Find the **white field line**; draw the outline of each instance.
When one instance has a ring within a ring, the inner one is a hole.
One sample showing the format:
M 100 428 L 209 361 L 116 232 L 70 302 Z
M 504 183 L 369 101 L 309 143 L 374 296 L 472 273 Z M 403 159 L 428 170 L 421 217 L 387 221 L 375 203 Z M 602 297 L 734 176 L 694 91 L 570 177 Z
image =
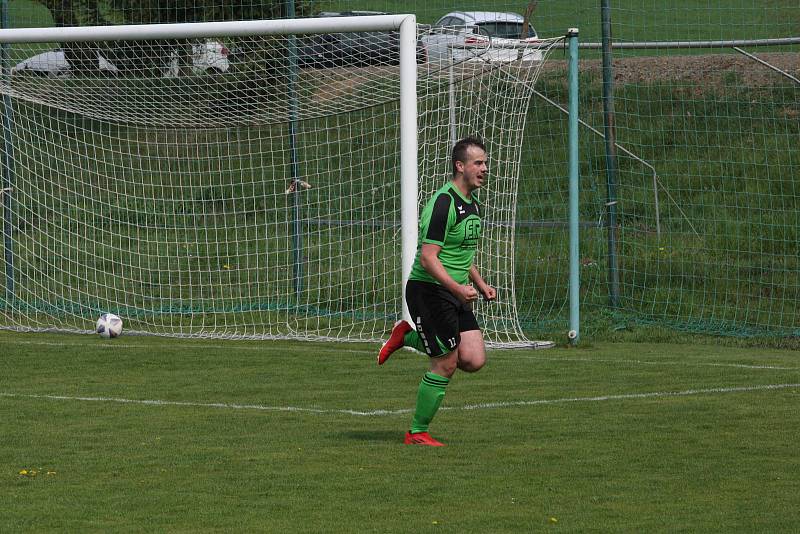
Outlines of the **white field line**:
M 320 415 L 386 416 L 401 415 L 411 413 L 413 409 L 380 410 L 330 409 L 287 406 L 268 406 L 257 404 L 214 403 L 155 400 L 141 400 L 107 397 L 88 397 L 8 393 L 0 392 L 0 397 L 11 398 L 22 398 L 63 401 L 97 402 L 155 406 L 178 407 L 209 408 L 233 410 L 245 410 L 304 413 Z M 530 406 L 551 405 L 570 403 L 618 401 L 660 398 L 682 397 L 721 394 L 740 393 L 800 388 L 800 383 L 699 389 L 670 392 L 653 392 L 553 399 L 511 401 L 475 404 L 452 407 L 442 407 L 441 410 L 456 411 L 493 409 Z
M 637 365 L 658 366 L 683 366 L 687 367 L 696 366 L 721 367 L 726 367 L 759 370 L 782 370 L 795 371 L 800 370 L 800 367 L 788 367 L 771 365 L 741 364 L 722 363 L 712 362 L 696 362 L 674 361 L 666 360 L 662 361 L 631 359 L 580 358 L 564 357 L 566 358 L 527 356 L 515 356 L 515 359 L 521 359 L 542 361 L 563 362 L 592 363 L 633 364 Z
M 709 362 L 661 361 L 649 361 L 645 360 L 556 357 L 526 356 L 516 353 L 509 357 L 515 360 L 525 360 L 584 363 L 609 363 L 625 365 L 672 366 L 726 367 L 759 370 L 775 370 L 800 371 L 800 367 L 789 367 L 772 365 L 736 364 Z M 314 347 L 314 353 L 339 354 L 361 354 L 373 356 L 377 351 L 377 343 L 375 348 L 353 349 L 319 346 Z M 95 345 L 91 348 L 126 349 L 146 349 L 157 350 L 151 345 L 126 344 L 119 340 L 112 340 L 105 343 Z M 273 350 L 271 346 L 239 345 L 211 345 L 203 344 L 202 348 L 251 351 L 269 351 Z M 84 349 L 86 345 L 82 344 L 35 341 L 11 340 L 9 344 L 51 346 Z M 169 343 L 170 349 L 180 349 L 197 350 L 199 345 L 193 344 Z M 505 349 L 491 352 L 488 359 L 503 359 Z M 271 341 L 264 341 L 267 345 Z
M 251 345 L 221 345 L 169 343 L 169 350 L 178 349 L 198 350 L 198 348 L 207 349 L 205 348 L 228 350 L 259 351 L 270 351 L 275 349 L 268 345 L 275 340 L 266 340 L 262 341 L 250 341 Z M 124 343 L 118 339 L 116 340 L 109 340 L 99 344 L 92 345 L 91 348 L 124 349 L 141 349 L 158 350 L 154 345 L 147 345 Z M 86 344 L 33 341 L 27 341 L 15 340 L 7 341 L 2 343 L 25 345 L 44 346 L 52 346 L 65 348 L 86 349 Z M 363 349 L 359 350 L 328 347 L 314 347 L 313 352 L 322 352 L 336 354 L 377 354 L 378 348 L 377 343 L 375 349 Z M 302 342 L 298 342 L 298 348 L 302 348 Z M 263 343 L 266 345 L 258 346 L 254 343 Z

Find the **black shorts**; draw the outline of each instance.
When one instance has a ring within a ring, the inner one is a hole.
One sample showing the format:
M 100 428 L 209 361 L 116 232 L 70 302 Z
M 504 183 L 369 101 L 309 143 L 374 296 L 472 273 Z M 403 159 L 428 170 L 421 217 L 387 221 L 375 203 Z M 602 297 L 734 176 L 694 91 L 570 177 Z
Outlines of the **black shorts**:
M 441 285 L 421 281 L 409 280 L 406 286 L 406 300 L 411 317 L 422 340 L 428 355 L 432 357 L 438 357 L 453 351 L 457 348 L 460 342 L 460 332 L 480 329 L 470 304 L 463 304 L 451 293 Z

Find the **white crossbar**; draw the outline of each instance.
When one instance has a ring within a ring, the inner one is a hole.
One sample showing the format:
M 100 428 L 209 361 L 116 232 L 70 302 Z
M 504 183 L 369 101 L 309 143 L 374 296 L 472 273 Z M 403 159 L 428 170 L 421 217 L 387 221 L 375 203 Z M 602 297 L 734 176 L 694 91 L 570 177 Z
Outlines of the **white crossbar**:
M 332 29 L 332 18 L 310 18 L 308 19 L 293 19 L 246 21 L 136 25 L 91 26 L 85 27 L 17 28 L 0 30 L 0 43 L 73 42 L 94 42 L 118 40 L 145 40 L 267 35 L 308 34 L 330 33 Z M 336 32 L 343 32 L 381 30 L 399 30 L 402 22 L 413 15 L 376 15 L 370 16 L 340 17 L 335 20 Z

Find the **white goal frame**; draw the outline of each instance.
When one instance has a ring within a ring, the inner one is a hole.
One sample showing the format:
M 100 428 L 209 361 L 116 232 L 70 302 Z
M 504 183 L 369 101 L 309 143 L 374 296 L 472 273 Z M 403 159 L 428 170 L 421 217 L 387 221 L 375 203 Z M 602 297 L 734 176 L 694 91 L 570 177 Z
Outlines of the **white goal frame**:
M 34 28 L 0 29 L 0 44 L 66 42 L 84 42 L 202 38 L 306 34 L 320 34 L 333 32 L 380 31 L 399 31 L 400 119 L 401 214 L 403 318 L 411 322 L 405 299 L 405 283 L 409 276 L 416 253 L 418 233 L 418 203 L 417 68 L 417 33 L 416 16 L 411 14 L 319 18 L 146 25 L 124 25 L 85 27 Z
M 404 295 L 418 246 L 418 214 L 423 202 L 449 178 L 450 150 L 458 135 L 480 135 L 493 155 L 493 180 L 482 192 L 487 230 L 475 261 L 505 296 L 493 305 L 475 304 L 490 346 L 543 348 L 553 344 L 528 340 L 517 309 L 515 221 L 527 111 L 546 57 L 564 40 L 563 35 L 520 48 L 539 48 L 540 61 L 494 61 L 482 56 L 451 65 L 427 59 L 429 43 L 412 14 L 351 17 L 116 26 L 0 29 L 5 60 L 31 56 L 12 70 L 4 63 L 0 84 L 10 120 L 4 125 L 5 153 L 3 213 L 6 284 L 0 312 L 0 330 L 89 332 L 90 317 L 108 311 L 128 318 L 127 332 L 178 337 L 379 341 L 399 314 L 410 321 Z M 81 43 L 71 74 L 57 79 L 36 77 L 31 55 L 55 43 Z M 226 67 L 213 75 L 198 67 L 194 40 L 219 46 Z M 372 57 L 363 57 L 343 35 L 368 32 L 391 33 Z M 86 62 L 90 50 L 106 51 L 124 67 L 118 80 Z M 182 62 L 179 80 L 163 80 L 166 55 Z M 230 73 L 224 43 L 229 43 L 238 59 Z M 300 181 L 301 171 L 314 180 Z

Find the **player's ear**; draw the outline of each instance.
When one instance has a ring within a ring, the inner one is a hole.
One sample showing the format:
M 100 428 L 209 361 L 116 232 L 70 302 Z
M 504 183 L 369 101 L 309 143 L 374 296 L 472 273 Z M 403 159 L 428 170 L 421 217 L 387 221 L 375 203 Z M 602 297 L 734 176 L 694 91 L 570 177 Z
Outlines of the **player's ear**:
M 465 166 L 464 162 L 460 161 L 461 160 L 456 160 L 455 163 L 455 167 L 457 172 L 459 172 L 463 173 Z

